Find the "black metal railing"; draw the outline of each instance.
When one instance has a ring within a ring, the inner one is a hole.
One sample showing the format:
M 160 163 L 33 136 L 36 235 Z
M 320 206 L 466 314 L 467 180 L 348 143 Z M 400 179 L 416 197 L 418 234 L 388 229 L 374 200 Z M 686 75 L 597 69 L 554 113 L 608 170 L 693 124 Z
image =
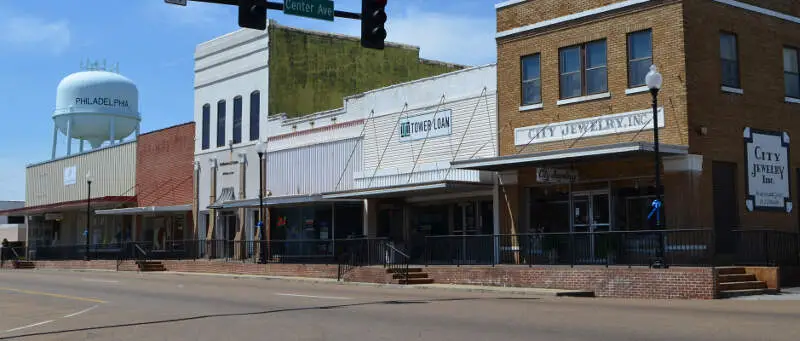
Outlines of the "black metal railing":
M 732 240 L 734 244 L 736 257 L 735 262 L 741 265 L 757 265 L 776 266 L 780 265 L 789 266 L 796 266 L 800 265 L 800 236 L 796 233 L 787 232 L 768 229 L 760 229 L 758 230 L 738 230 L 734 231 L 734 237 Z
M 408 284 L 409 274 L 410 256 L 396 247 L 393 243 L 387 242 L 383 242 L 382 245 L 385 251 L 384 263 L 384 267 L 387 268 L 392 275 L 394 279 L 399 279 L 401 284 Z

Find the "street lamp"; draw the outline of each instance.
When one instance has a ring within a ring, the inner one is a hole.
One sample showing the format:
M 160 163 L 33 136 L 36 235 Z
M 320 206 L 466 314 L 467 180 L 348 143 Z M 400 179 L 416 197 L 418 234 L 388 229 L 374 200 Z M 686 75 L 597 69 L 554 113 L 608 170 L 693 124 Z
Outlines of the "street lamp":
M 86 261 L 90 260 L 89 254 L 90 252 L 91 228 L 91 185 L 94 179 L 91 172 L 87 172 L 86 176 L 87 188 L 87 212 L 86 219 L 87 217 L 86 231 L 85 250 L 85 254 L 84 258 Z
M 645 78 L 646 85 L 649 89 L 652 97 L 654 148 L 655 162 L 655 180 L 656 198 L 652 204 L 652 211 L 655 215 L 656 221 L 656 230 L 662 230 L 661 212 L 663 205 L 662 199 L 661 178 L 661 160 L 659 144 L 659 137 L 658 128 L 659 124 L 658 117 L 658 104 L 657 99 L 658 93 L 663 84 L 663 77 L 658 71 L 656 65 L 651 65 L 650 69 Z M 652 266 L 655 268 L 667 268 L 664 258 L 664 236 L 662 232 L 659 235 L 659 249 L 658 256 Z
M 259 163 L 259 220 L 258 224 L 260 237 L 260 243 L 263 247 L 260 247 L 260 263 L 265 264 L 267 263 L 267 254 L 265 252 L 264 243 L 265 238 L 264 205 L 263 201 L 264 197 L 264 167 L 263 160 L 266 149 L 266 144 L 262 141 L 258 141 L 255 146 L 256 151 L 258 155 Z

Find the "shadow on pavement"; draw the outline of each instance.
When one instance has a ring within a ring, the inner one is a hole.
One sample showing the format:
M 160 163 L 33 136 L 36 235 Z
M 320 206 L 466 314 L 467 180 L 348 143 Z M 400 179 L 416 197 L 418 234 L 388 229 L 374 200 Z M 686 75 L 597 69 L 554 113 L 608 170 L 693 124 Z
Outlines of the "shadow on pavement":
M 61 334 L 76 332 L 108 329 L 138 326 L 162 324 L 168 323 L 190 321 L 204 319 L 223 317 L 248 316 L 300 311 L 337 309 L 361 306 L 374 305 L 380 305 L 425 304 L 441 302 L 458 301 L 483 300 L 537 300 L 540 298 L 524 297 L 526 298 L 504 297 L 498 298 L 454 298 L 440 299 L 418 300 L 396 300 L 367 302 L 348 304 L 280 309 L 254 312 L 240 313 L 212 314 L 193 316 L 189 317 L 130 323 L 88 327 L 46 332 L 42 332 L 0 337 L 0 340 L 5 340 L 25 338 L 39 336 Z

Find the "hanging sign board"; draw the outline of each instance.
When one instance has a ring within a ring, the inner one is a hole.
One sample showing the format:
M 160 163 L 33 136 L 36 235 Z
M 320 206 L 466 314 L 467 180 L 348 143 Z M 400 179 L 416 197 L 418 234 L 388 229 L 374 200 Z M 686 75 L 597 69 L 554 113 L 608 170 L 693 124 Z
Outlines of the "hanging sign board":
M 432 112 L 414 116 L 401 118 L 399 126 L 400 132 L 400 141 L 404 142 L 435 137 L 451 135 L 452 129 L 452 110 L 447 109 L 436 112 Z
M 572 170 L 568 169 L 548 168 L 536 168 L 536 178 L 537 182 L 542 183 L 568 183 L 577 181 L 578 176 L 577 171 Z
M 744 129 L 746 173 L 746 185 L 747 191 L 746 204 L 748 211 L 780 211 L 791 212 L 792 208 L 790 185 L 789 149 L 790 139 L 787 132 L 774 132 L 752 129 L 748 127 Z

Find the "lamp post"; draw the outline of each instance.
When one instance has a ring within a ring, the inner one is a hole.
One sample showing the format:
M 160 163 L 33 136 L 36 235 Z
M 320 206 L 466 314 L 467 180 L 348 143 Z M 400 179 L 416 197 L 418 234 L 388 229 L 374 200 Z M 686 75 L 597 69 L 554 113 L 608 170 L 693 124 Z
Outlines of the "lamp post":
M 91 172 L 87 172 L 86 176 L 87 188 L 87 212 L 86 219 L 87 217 L 86 229 L 85 252 L 84 258 L 86 261 L 90 260 L 89 254 L 90 252 L 91 228 L 91 186 L 93 179 Z
M 645 82 L 650 91 L 652 98 L 654 147 L 655 165 L 655 182 L 656 198 L 652 204 L 652 213 L 655 214 L 657 231 L 663 228 L 661 217 L 661 213 L 663 205 L 662 198 L 661 173 L 661 158 L 659 144 L 659 135 L 658 128 L 659 124 L 658 115 L 658 103 L 657 99 L 658 93 L 663 84 L 663 77 L 658 71 L 656 65 L 651 65 L 650 69 L 645 78 Z M 655 268 L 666 268 L 667 266 L 664 260 L 664 236 L 661 232 L 659 235 L 659 246 L 658 255 L 652 266 Z
M 259 248 L 260 256 L 260 263 L 265 264 L 267 263 L 267 256 L 270 252 L 264 248 L 265 233 L 264 210 L 264 205 L 263 201 L 264 197 L 264 169 L 263 158 L 266 151 L 266 145 L 263 141 L 258 141 L 255 146 L 259 161 L 259 223 L 258 223 L 260 238 L 260 244 L 263 246 Z

